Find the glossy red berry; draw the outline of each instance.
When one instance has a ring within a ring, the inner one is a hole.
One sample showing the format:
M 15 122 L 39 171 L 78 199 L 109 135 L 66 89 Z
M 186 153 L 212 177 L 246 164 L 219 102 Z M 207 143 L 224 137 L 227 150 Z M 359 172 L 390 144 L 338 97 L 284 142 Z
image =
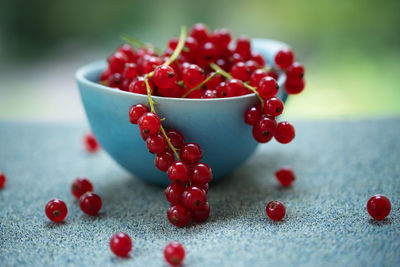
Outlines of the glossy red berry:
M 291 65 L 293 64 L 295 57 L 293 51 L 287 48 L 282 48 L 284 49 L 279 50 L 275 56 L 274 60 L 276 65 L 281 69 L 286 69 Z
M 184 57 L 193 61 L 198 53 L 199 53 L 200 47 L 199 43 L 193 37 L 189 36 L 188 36 L 185 42 L 183 51 L 181 53 Z
M 205 60 L 207 62 L 203 62 L 207 65 L 205 66 L 209 66 L 207 64 L 211 61 L 215 60 L 216 59 L 218 55 L 218 51 L 214 44 L 210 42 L 205 42 L 201 47 L 201 59 Z M 203 67 L 206 67 L 204 66 L 198 62 L 199 65 Z
M 181 160 L 189 164 L 193 164 L 198 162 L 202 157 L 202 151 L 199 145 L 195 143 L 187 143 L 182 147 L 180 151 Z
M 272 119 L 265 116 L 262 116 L 253 127 L 252 132 L 253 136 L 257 142 L 261 143 L 265 143 L 271 140 L 274 135 L 276 131 L 277 126 L 276 121 Z
M 153 81 L 159 88 L 168 88 L 172 86 L 173 86 L 176 80 L 176 75 L 174 70 L 172 67 L 165 65 L 160 65 L 154 70 Z
M 132 249 L 132 241 L 129 235 L 120 232 L 113 235 L 110 240 L 110 248 L 112 252 L 116 255 L 120 257 L 126 257 Z
M 279 123 L 278 123 L 276 131 L 274 136 L 277 141 L 283 144 L 286 144 L 290 142 L 294 139 L 295 135 L 295 130 L 293 126 L 288 122 L 281 122 Z
M 243 95 L 248 91 L 245 87 L 242 81 L 241 81 L 237 79 L 230 79 L 226 84 L 226 89 L 225 87 L 226 93 L 226 97 L 233 97 Z
M 160 96 L 167 97 L 179 98 L 183 95 L 182 94 L 183 89 L 179 84 L 175 83 L 170 87 L 168 88 L 158 88 L 157 91 Z
M 196 23 L 192 28 L 190 32 L 190 36 L 194 38 L 198 43 L 202 44 L 208 41 L 209 37 L 209 30 L 207 26 L 201 23 Z
M 132 45 L 126 44 L 124 44 L 120 46 L 118 50 L 119 51 L 125 54 L 128 58 L 128 62 L 132 62 L 135 61 L 136 56 L 134 50 L 131 46 Z
M 183 261 L 185 257 L 185 250 L 181 244 L 177 242 L 170 242 L 164 249 L 164 255 L 165 259 L 170 265 L 174 266 L 178 266 L 182 265 Z
M 65 219 L 66 215 L 67 217 L 68 210 L 66 205 L 62 200 L 58 199 L 52 199 L 54 200 L 50 200 L 46 205 L 45 210 L 46 215 L 51 221 L 55 222 L 59 222 Z
M 166 172 L 173 162 L 175 162 L 175 158 L 172 152 L 168 151 L 165 152 L 160 154 L 157 154 L 154 161 L 156 167 L 160 170 L 164 172 Z
M 304 89 L 305 87 L 305 83 L 304 79 L 300 79 L 298 80 L 287 80 L 285 83 L 285 89 L 288 94 L 297 94 L 301 93 Z
M 132 81 L 129 86 L 128 89 L 129 92 L 140 94 L 147 94 L 147 88 L 146 86 L 144 77 L 138 77 L 138 78 Z M 153 95 L 154 91 L 154 85 L 151 79 L 149 80 L 148 81 L 149 85 Z
M 265 101 L 264 105 L 263 114 L 269 115 L 275 117 L 279 116 L 278 115 L 282 114 L 284 108 L 284 104 L 283 103 L 279 98 L 274 97 Z
M 7 180 L 6 175 L 2 172 L 0 170 L 0 189 L 4 188 L 6 184 Z
M 84 137 L 84 144 L 87 152 L 92 153 L 94 153 L 98 151 L 100 147 L 99 143 L 98 143 L 96 138 L 95 137 L 92 133 L 87 133 Z
M 275 174 L 276 178 L 281 185 L 285 187 L 287 187 L 291 185 L 295 179 L 295 175 L 291 167 L 283 167 L 275 172 Z
M 141 72 L 142 74 L 146 74 L 152 72 L 158 66 L 162 64 L 162 60 L 159 57 L 155 56 L 151 56 L 147 55 L 143 57 L 143 60 L 141 66 Z
M 179 131 L 174 129 L 171 129 L 166 132 L 168 137 L 169 137 L 170 141 L 175 148 L 180 148 L 183 146 L 184 142 L 184 138 L 183 134 Z
M 382 220 L 386 218 L 390 213 L 391 209 L 391 204 L 390 200 L 386 197 L 382 195 L 373 195 L 369 200 L 367 204 L 367 210 L 371 217 L 377 220 Z
M 79 203 L 81 210 L 85 213 L 89 215 L 97 215 L 100 210 L 102 206 L 102 200 L 100 196 L 96 194 L 91 192 L 88 192 L 84 194 L 79 198 Z
M 217 98 L 217 91 L 215 90 L 208 90 L 204 91 L 201 97 L 202 99 L 206 99 Z
M 242 36 L 238 38 L 236 44 L 235 52 L 239 54 L 242 58 L 247 60 L 250 56 L 251 52 L 251 47 L 249 38 L 245 36 Z
M 242 81 L 246 81 L 249 79 L 250 75 L 250 70 L 247 65 L 243 62 L 238 62 L 234 64 L 231 69 L 231 73 L 232 77 L 238 79 Z
M 190 170 L 187 164 L 181 161 L 176 161 L 178 162 L 175 162 L 168 168 L 167 173 L 168 177 L 172 182 L 176 182 L 185 183 L 189 178 L 190 174 Z
M 207 220 L 209 216 L 210 212 L 210 207 L 207 201 L 202 208 L 198 210 L 192 211 L 192 217 L 193 221 L 199 222 L 203 222 Z
M 285 206 L 279 201 L 272 201 L 268 203 L 266 207 L 266 212 L 269 218 L 275 221 L 279 221 L 282 220 L 285 215 L 286 209 L 285 211 Z
M 209 191 L 209 184 L 208 183 L 201 186 L 197 186 L 202 189 L 206 194 L 207 195 Z
M 251 125 L 255 125 L 260 118 L 262 114 L 261 115 L 261 111 L 257 107 L 253 106 L 254 107 L 249 107 L 246 111 L 244 115 L 244 119 L 247 124 Z
M 182 197 L 182 203 L 184 207 L 190 210 L 198 210 L 202 208 L 204 204 L 208 201 L 207 200 L 206 194 L 201 188 L 194 186 L 188 188 L 183 192 Z
M 180 203 L 181 201 L 182 195 L 185 190 L 185 186 L 181 183 L 177 182 L 174 182 L 170 184 L 165 190 L 166 199 L 172 204 L 175 205 Z
M 278 92 L 279 88 L 279 86 L 275 79 L 271 77 L 267 76 L 265 77 L 263 77 L 260 81 L 257 90 L 261 97 L 266 100 L 270 98 L 275 96 Z
M 109 57 L 108 62 L 110 71 L 113 73 L 121 73 L 124 71 L 125 65 L 128 61 L 128 58 L 126 54 L 122 52 L 118 51 L 117 51 Z
M 146 134 L 152 135 L 156 133 L 160 130 L 161 124 L 160 118 L 155 114 L 151 112 L 146 112 L 148 113 L 144 113 L 138 120 L 137 123 L 140 130 L 142 132 Z
M 261 79 L 267 76 L 268 76 L 266 71 L 262 69 L 256 69 L 251 75 L 249 81 L 250 81 L 250 85 L 254 87 L 258 87 L 259 84 Z
M 182 79 L 185 85 L 189 88 L 193 88 L 197 86 L 199 84 L 205 79 L 204 70 L 199 67 L 200 66 L 193 64 L 191 64 L 183 70 L 182 75 Z
M 72 183 L 71 187 L 71 191 L 74 197 L 78 199 L 85 193 L 88 192 L 92 192 L 93 190 L 93 186 L 91 182 L 87 178 L 83 177 L 79 177 Z
M 103 70 L 100 75 L 99 81 L 101 82 L 108 81 L 109 78 L 112 73 L 110 69 L 108 67 L 107 69 Z
M 261 67 L 265 66 L 265 61 L 264 57 L 259 53 L 257 52 L 251 52 L 251 59 L 257 62 L 260 67 L 261 65 Z
M 120 88 L 122 87 L 123 79 L 121 74 L 119 73 L 113 73 L 115 74 L 111 74 L 108 78 L 108 86 L 114 88 Z
M 226 49 L 231 41 L 231 35 L 228 29 L 216 29 L 212 34 L 210 37 L 210 40 L 219 50 Z
M 304 76 L 304 67 L 301 63 L 297 62 L 295 62 L 287 68 L 286 73 L 286 80 L 289 81 L 297 81 L 303 78 Z
M 132 79 L 136 77 L 138 74 L 138 68 L 136 64 L 134 63 L 126 63 L 125 68 L 123 75 L 126 78 Z
M 187 226 L 191 219 L 191 213 L 185 208 L 182 205 L 178 204 L 170 207 L 167 211 L 167 215 L 168 219 L 171 223 L 172 224 L 178 227 L 182 227 Z
M 138 119 L 145 113 L 149 112 L 150 110 L 146 105 L 140 104 L 136 104 L 132 106 L 131 107 L 129 111 L 129 119 L 132 124 L 137 124 Z
M 212 171 L 210 167 L 207 164 L 203 163 L 198 163 L 192 166 L 192 173 L 191 180 L 193 184 L 197 186 L 201 186 L 210 182 L 212 178 Z
M 156 133 L 156 134 L 149 136 L 146 140 L 146 145 L 150 152 L 154 154 L 159 154 L 163 153 L 167 150 L 168 146 L 167 142 L 164 137 L 161 133 Z

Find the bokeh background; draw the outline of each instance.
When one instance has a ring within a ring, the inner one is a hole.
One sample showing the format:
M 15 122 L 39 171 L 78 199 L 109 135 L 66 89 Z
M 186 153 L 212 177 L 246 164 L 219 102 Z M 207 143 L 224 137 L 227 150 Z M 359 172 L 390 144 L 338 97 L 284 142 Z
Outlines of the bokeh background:
M 371 0 L 338 0 L 334 1 L 316 0 L 301 1 L 295 0 L 265 1 L 219 1 L 213 0 L 191 1 L 158 0 L 138 1 L 127 0 L 111 1 L 102 0 L 92 1 L 73 0 L 65 1 L 50 1 L 0 0 L 0 119 L 66 121 L 86 121 L 74 79 L 74 72 L 83 64 L 105 58 L 121 43 L 120 34 L 127 33 L 141 40 L 154 43 L 163 48 L 170 37 L 178 34 L 181 25 L 191 26 L 197 22 L 204 22 L 214 29 L 224 27 L 231 29 L 234 35 L 246 34 L 251 37 L 274 38 L 290 43 L 295 49 L 298 59 L 305 64 L 307 85 L 303 94 L 289 98 L 285 116 L 317 119 L 389 116 L 400 116 L 400 0 L 375 1 Z

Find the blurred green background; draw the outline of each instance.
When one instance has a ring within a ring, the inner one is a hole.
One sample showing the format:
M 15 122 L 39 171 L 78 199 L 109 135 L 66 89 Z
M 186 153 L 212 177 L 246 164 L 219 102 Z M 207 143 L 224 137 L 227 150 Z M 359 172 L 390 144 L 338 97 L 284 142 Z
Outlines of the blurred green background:
M 289 98 L 285 116 L 305 118 L 317 118 L 395 116 L 400 114 L 400 29 L 400 0 L 372 1 L 338 0 L 334 1 L 318 0 L 300 1 L 292 0 L 270 1 L 213 1 L 209 0 L 195 1 L 129 1 L 125 0 L 113 1 L 98 0 L 94 1 L 71 0 L 67 1 L 45 1 L 1 0 L 0 16 L 0 118 L 24 120 L 85 120 L 74 80 L 74 72 L 80 66 L 91 61 L 106 58 L 120 43 L 120 33 L 127 33 L 141 40 L 152 42 L 163 48 L 170 37 L 178 34 L 181 25 L 191 26 L 197 22 L 205 22 L 211 29 L 225 27 L 230 28 L 235 36 L 245 34 L 249 36 L 279 39 L 292 45 L 295 49 L 298 59 L 305 64 L 307 86 L 303 94 Z

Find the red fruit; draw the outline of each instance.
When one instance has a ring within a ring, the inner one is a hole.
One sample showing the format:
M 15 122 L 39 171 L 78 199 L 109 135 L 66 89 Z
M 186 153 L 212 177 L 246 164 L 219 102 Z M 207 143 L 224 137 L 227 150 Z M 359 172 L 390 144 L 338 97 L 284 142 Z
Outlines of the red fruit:
M 204 206 L 207 201 L 206 193 L 201 188 L 194 186 L 188 188 L 183 192 L 182 197 L 182 203 L 184 207 L 190 210 L 200 210 Z
M 130 237 L 130 236 L 125 233 L 116 233 L 111 237 L 110 242 L 110 248 L 112 252 L 116 255 L 120 257 L 127 257 L 132 248 L 132 241 Z
M 87 152 L 92 153 L 94 153 L 98 151 L 100 147 L 100 146 L 95 137 L 92 133 L 87 133 L 84 137 L 84 144 Z
M 207 195 L 209 190 L 209 186 L 208 183 L 201 186 L 197 186 L 202 189 L 206 194 Z
M 175 37 L 172 37 L 168 42 L 168 48 L 172 50 L 176 50 L 174 49 L 176 48 L 179 41 L 179 38 Z
M 180 148 L 183 146 L 184 142 L 184 137 L 182 133 L 177 130 L 173 129 L 169 130 L 166 133 L 170 140 L 170 141 L 175 148 Z
M 242 58 L 247 60 L 250 57 L 251 53 L 251 47 L 249 38 L 245 36 L 242 36 L 238 38 L 236 44 L 235 53 L 238 53 Z
M 304 79 L 298 79 L 300 80 L 292 81 L 294 80 L 289 80 L 285 82 L 285 89 L 288 94 L 297 94 L 303 91 L 305 87 L 305 83 Z
M 193 88 L 197 86 L 199 84 L 205 79 L 204 72 L 199 66 L 194 64 L 190 64 L 189 66 L 183 69 L 182 75 L 182 79 L 185 85 L 189 88 Z
M 204 91 L 201 97 L 203 99 L 217 98 L 217 91 L 215 90 L 207 90 L 205 91 Z
M 191 179 L 192 183 L 196 185 L 197 186 L 201 186 L 211 181 L 213 174 L 212 176 L 212 171 L 210 167 L 207 164 L 203 163 L 198 163 L 193 166 L 192 167 L 192 175 Z
M 202 44 L 208 41 L 209 37 L 209 30 L 207 26 L 201 23 L 196 23 L 192 28 L 190 32 L 190 36 L 194 38 L 200 44 Z
M 210 41 L 220 50 L 226 49 L 231 41 L 231 35 L 228 29 L 216 29 L 210 37 Z
M 269 115 L 275 117 L 276 117 L 281 114 L 282 114 L 284 106 L 283 102 L 278 98 L 274 97 L 265 101 L 264 105 L 263 114 Z
M 93 186 L 91 182 L 86 178 L 82 177 L 78 177 L 72 184 L 71 187 L 71 191 L 74 197 L 78 199 L 85 193 L 88 192 L 92 192 L 93 190 Z
M 62 200 L 58 199 L 54 199 L 52 200 L 51 200 L 46 204 L 45 211 L 46 216 L 52 221 L 55 222 L 59 222 L 65 219 L 66 215 L 67 217 L 68 210 L 66 205 Z
M 193 221 L 199 222 L 203 222 L 207 220 L 209 216 L 210 212 L 210 207 L 207 201 L 202 208 L 198 210 L 192 211 L 192 217 Z
M 293 64 L 295 56 L 294 55 L 293 51 L 287 48 L 282 48 L 284 49 L 279 50 L 275 56 L 274 60 L 276 65 L 281 69 L 286 69 L 291 65 Z
M 112 88 L 118 88 L 122 87 L 122 75 L 119 73 L 113 73 L 115 74 L 111 74 L 108 79 L 108 86 Z
M 258 63 L 258 65 L 262 67 L 265 66 L 265 60 L 264 58 L 260 53 L 256 52 L 251 52 L 251 59 Z
M 180 243 L 176 242 L 171 242 L 165 247 L 164 251 L 164 255 L 165 259 L 170 265 L 174 266 L 178 266 L 182 265 L 183 261 L 185 257 L 185 251 L 183 247 Z
M 161 65 L 161 66 L 156 67 L 155 71 L 154 69 L 153 82 L 160 88 L 168 88 L 174 85 L 176 80 L 176 75 L 173 68 L 169 66 L 165 65 Z
M 250 70 L 244 62 L 238 62 L 234 64 L 231 69 L 231 73 L 232 77 L 238 79 L 242 81 L 246 81 L 249 79 L 250 75 Z
M 141 104 L 137 104 L 132 106 L 131 107 L 129 111 L 129 119 L 132 124 L 137 124 L 138 119 L 145 113 L 149 112 L 151 110 L 145 105 Z
M 167 173 L 168 177 L 172 182 L 177 181 L 175 182 L 185 183 L 189 178 L 190 174 L 190 170 L 187 164 L 181 161 L 176 161 L 178 162 L 175 162 L 168 168 Z
M 280 221 L 285 215 L 286 209 L 285 211 L 285 206 L 279 201 L 272 201 L 268 203 L 266 207 L 266 212 L 269 218 L 275 221 Z
M 304 67 L 301 63 L 297 62 L 295 62 L 287 68 L 286 73 L 286 80 L 289 81 L 297 81 L 304 78 Z
M 151 112 L 146 112 L 148 113 L 144 113 L 138 120 L 137 123 L 140 130 L 142 132 L 146 134 L 152 135 L 156 133 L 160 130 L 161 124 L 161 122 L 158 116 L 155 114 Z
M 182 94 L 182 88 L 179 84 L 175 83 L 170 87 L 168 88 L 158 88 L 157 92 L 158 92 L 159 95 L 165 97 L 169 97 L 180 98 Z
M 180 151 L 181 160 L 189 164 L 193 164 L 198 162 L 202 157 L 202 151 L 199 145 L 195 143 L 188 143 L 184 145 Z
M 109 70 L 110 68 L 111 73 L 121 73 L 124 71 L 125 65 L 128 61 L 128 57 L 125 53 L 118 51 L 117 51 L 108 58 Z
M 279 88 L 279 86 L 274 78 L 267 76 L 260 80 L 257 90 L 261 97 L 266 100 L 270 98 L 275 96 L 278 92 Z
M 261 115 L 262 115 L 260 110 L 259 109 L 259 108 L 253 106 L 247 109 L 244 115 L 244 119 L 247 124 L 251 125 L 255 125 L 258 120 L 260 119 Z
M 96 194 L 91 192 L 88 192 L 84 194 L 79 198 L 79 203 L 81 210 L 85 213 L 89 215 L 97 215 L 100 210 L 102 206 L 102 200 L 99 195 Z
M 291 185 L 295 179 L 295 175 L 293 171 L 290 167 L 284 167 L 275 172 L 275 174 L 276 178 L 282 186 L 287 187 Z
M 193 37 L 189 36 L 186 40 L 185 42 L 183 52 L 182 50 L 181 55 L 190 60 L 193 61 L 200 50 L 200 46 L 198 42 Z
M 230 79 L 226 84 L 226 97 L 231 97 L 244 95 L 245 94 L 247 90 L 244 85 L 243 82 L 237 79 Z
M 181 202 L 181 198 L 183 193 L 185 190 L 185 188 L 183 184 L 182 183 L 174 182 L 170 184 L 165 190 L 166 199 L 173 205 L 179 204 Z
M 99 81 L 108 81 L 110 75 L 112 74 L 110 69 L 108 68 L 104 70 L 103 70 L 100 75 Z
M 268 73 L 267 71 L 267 76 L 274 78 L 276 80 L 278 80 L 278 75 L 276 71 L 272 70 L 271 69 Z
M 147 94 L 147 88 L 146 86 L 144 77 L 139 77 L 135 80 L 133 80 L 129 86 L 128 91 L 134 93 L 143 94 Z M 153 95 L 154 88 L 154 85 L 150 78 L 148 81 L 151 90 Z
M 157 133 L 153 135 L 150 135 L 146 140 L 146 145 L 150 152 L 154 154 L 159 154 L 163 153 L 167 150 L 168 146 L 167 142 L 164 137 L 161 133 Z
M 138 69 L 136 64 L 134 63 L 126 63 L 125 68 L 123 75 L 126 78 L 132 79 L 136 77 L 138 73 Z
M 185 208 L 181 205 L 179 204 L 171 206 L 168 210 L 167 213 L 168 220 L 172 223 L 170 224 L 172 224 L 178 227 L 182 227 L 187 226 L 191 219 L 191 213 Z
M 5 187 L 7 180 L 6 175 L 2 172 L 0 172 L 0 189 L 3 189 Z
M 207 63 L 211 61 L 216 59 L 218 55 L 218 51 L 214 44 L 210 42 L 205 42 L 201 47 L 201 55 L 203 56 L 200 58 L 206 61 L 205 63 L 207 67 L 208 65 Z M 200 64 L 199 65 L 203 67 L 205 67 Z
M 134 62 L 136 57 L 135 54 L 135 53 L 132 47 L 128 44 L 123 44 L 123 46 L 122 44 L 118 50 L 119 51 L 125 54 L 128 58 L 128 62 Z
M 382 195 L 373 195 L 369 200 L 367 204 L 367 210 L 371 217 L 377 220 L 382 220 L 386 218 L 390 213 L 391 209 L 391 204 L 390 200 L 386 197 Z
M 293 126 L 288 122 L 280 122 L 277 126 L 276 132 L 274 138 L 279 142 L 283 144 L 286 144 L 290 142 L 294 139 L 295 135 L 295 130 Z
M 173 153 L 169 151 L 166 151 L 166 152 L 159 154 L 156 155 L 154 162 L 156 167 L 160 170 L 164 172 L 166 172 L 173 162 L 175 162 L 175 159 Z
M 257 142 L 261 143 L 265 143 L 271 140 L 275 133 L 277 126 L 276 121 L 270 118 L 263 116 L 262 116 L 253 127 L 252 132 L 253 136 Z
M 249 76 L 256 70 L 260 67 L 259 66 L 257 62 L 253 60 L 247 60 L 245 63 L 245 64 L 249 71 Z
M 259 84 L 261 79 L 267 76 L 268 76 L 266 71 L 262 69 L 257 69 L 251 74 L 250 79 L 250 85 L 254 87 L 258 87 Z
M 162 60 L 159 57 L 155 56 L 151 56 L 145 55 L 147 56 L 144 56 L 141 66 L 141 72 L 142 74 L 146 74 L 152 72 L 158 66 L 162 64 Z
M 216 91 L 217 93 L 217 97 L 220 98 L 227 97 L 227 83 L 225 82 L 221 82 L 217 87 Z

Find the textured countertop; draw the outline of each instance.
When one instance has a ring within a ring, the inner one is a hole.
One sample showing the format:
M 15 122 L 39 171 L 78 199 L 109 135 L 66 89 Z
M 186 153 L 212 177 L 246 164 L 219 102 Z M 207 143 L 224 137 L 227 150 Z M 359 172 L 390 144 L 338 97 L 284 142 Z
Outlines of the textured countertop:
M 166 219 L 167 203 L 161 188 L 147 184 L 133 177 L 113 162 L 104 151 L 94 155 L 88 155 L 82 150 L 81 138 L 86 129 L 84 125 L 56 125 L 41 123 L 26 123 L 0 122 L 0 168 L 8 175 L 8 183 L 5 189 L 0 191 L 0 266 L 62 266 L 67 265 L 90 266 L 166 266 L 161 252 L 167 243 L 174 240 L 181 242 L 186 249 L 185 266 L 339 266 L 400 266 L 400 117 L 374 120 L 340 120 L 324 122 L 294 121 L 297 133 L 296 139 L 290 145 L 281 145 L 274 142 L 261 146 L 248 162 L 224 180 L 210 186 L 209 200 L 212 210 L 208 222 L 181 229 L 172 226 Z M 103 197 L 103 209 L 98 217 L 84 216 L 70 193 L 70 184 L 77 176 L 86 176 L 94 183 L 95 191 Z M 382 223 L 370 219 L 365 206 L 370 196 L 378 193 L 386 195 L 392 201 L 392 212 Z M 134 247 L 129 259 L 119 259 L 110 252 L 108 244 L 110 236 L 117 231 L 127 232 L 133 239 Z M 69 213 L 64 223 L 54 224 L 45 217 L 44 208 L 47 201 L 55 197 L 63 199 L 69 208 Z M 297 174 L 297 180 L 291 188 L 285 189 L 278 186 L 273 174 L 275 170 L 284 165 L 291 165 Z M 265 205 L 272 200 L 280 200 L 286 205 L 287 213 L 283 222 L 273 223 L 265 215 Z

